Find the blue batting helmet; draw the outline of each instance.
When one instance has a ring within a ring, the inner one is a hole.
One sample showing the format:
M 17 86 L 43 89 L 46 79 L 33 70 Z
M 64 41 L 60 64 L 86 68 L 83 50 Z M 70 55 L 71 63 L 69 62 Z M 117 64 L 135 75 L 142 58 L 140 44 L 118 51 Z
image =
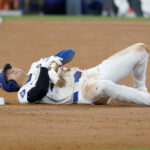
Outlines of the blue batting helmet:
M 15 92 L 19 90 L 19 88 L 16 82 L 13 80 L 6 81 L 5 76 L 5 72 L 9 69 L 13 67 L 9 64 L 5 64 L 4 68 L 1 70 L 0 71 L 0 88 L 1 88 L 6 91 L 9 92 Z

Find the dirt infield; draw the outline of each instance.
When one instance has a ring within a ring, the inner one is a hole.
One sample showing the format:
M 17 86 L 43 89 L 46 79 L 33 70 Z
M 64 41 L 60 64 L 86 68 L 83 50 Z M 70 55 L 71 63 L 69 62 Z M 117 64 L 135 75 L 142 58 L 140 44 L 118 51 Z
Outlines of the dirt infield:
M 146 148 L 150 147 L 150 107 L 140 107 L 136 105 L 127 103 L 123 103 L 113 100 L 110 105 L 105 106 L 73 105 L 22 105 L 18 103 L 16 93 L 7 94 L 0 89 L 0 96 L 4 96 L 7 105 L 3 106 L 0 106 L 0 150 L 72 150 L 80 150 L 104 148 Z M 0 67 L 1 69 L 6 62 L 10 62 L 15 66 L 23 69 L 27 72 L 32 62 L 36 61 L 40 58 L 49 56 L 63 49 L 70 48 L 76 50 L 76 55 L 73 61 L 67 65 L 68 67 L 77 66 L 83 69 L 86 68 L 92 67 L 98 64 L 104 59 L 116 52 L 124 48 L 137 42 L 145 42 L 150 48 L 150 22 L 125 22 L 79 21 L 15 21 L 13 20 L 9 21 L 5 21 L 0 26 Z M 132 79 L 130 75 L 128 78 L 120 83 L 132 86 Z M 147 76 L 147 86 L 150 91 L 150 70 L 148 67 Z

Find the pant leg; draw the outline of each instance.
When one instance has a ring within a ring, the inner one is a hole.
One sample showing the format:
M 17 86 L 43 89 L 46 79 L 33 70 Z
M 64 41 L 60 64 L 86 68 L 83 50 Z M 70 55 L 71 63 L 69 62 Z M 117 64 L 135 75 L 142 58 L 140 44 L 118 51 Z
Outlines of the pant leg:
M 141 7 L 141 1 L 139 0 L 132 0 L 133 3 L 133 7 L 132 7 L 135 11 L 137 16 L 142 16 L 143 14 Z
M 130 102 L 143 105 L 150 105 L 150 94 L 146 92 L 140 91 L 136 89 L 122 85 L 116 84 L 110 81 L 106 81 L 102 80 L 100 84 L 101 84 L 100 96 L 101 95 L 106 97 L 108 96 L 112 98 L 113 99 L 126 102 Z
M 130 8 L 134 8 L 133 7 L 134 3 L 133 5 L 133 0 L 127 0 L 129 4 Z
M 146 80 L 146 72 L 148 60 L 148 55 L 145 55 L 145 57 L 143 56 L 144 57 L 142 61 L 135 65 L 135 66 L 132 71 L 132 75 L 134 80 L 134 88 L 138 89 L 138 90 L 147 92 L 146 83 L 145 84 Z
M 87 82 L 85 81 L 82 86 L 82 91 L 79 92 L 82 93 L 83 100 L 81 101 L 79 100 L 80 103 L 87 103 L 87 101 L 90 105 L 90 103 L 97 104 L 97 101 L 99 104 L 102 103 L 104 99 L 106 103 L 107 101 L 108 103 L 109 97 L 116 100 L 121 101 L 134 103 L 144 105 L 150 105 L 150 94 L 146 92 L 142 91 L 140 91 L 137 89 L 130 87 L 122 85 L 120 85 L 108 80 L 103 80 L 89 79 Z
M 94 68 L 89 69 L 83 72 L 83 74 L 81 86 L 81 91 L 83 98 L 83 99 L 88 100 L 91 102 L 93 102 L 103 97 L 110 97 L 114 99 L 117 99 L 122 101 L 133 102 L 140 104 L 144 104 L 149 105 L 149 94 L 147 93 L 147 89 L 145 84 L 146 76 L 146 71 L 148 59 L 149 56 L 148 51 L 146 47 L 143 43 L 138 43 L 136 44 L 131 46 L 110 57 L 103 62 L 101 64 Z M 114 83 L 117 83 L 126 77 L 131 71 L 133 73 L 134 87 L 134 88 L 118 85 Z M 105 80 L 112 83 L 108 86 L 105 86 L 102 81 Z M 102 89 L 105 89 L 105 93 L 104 90 Z
M 109 80 L 114 82 L 117 83 L 123 79 L 130 73 L 132 72 L 133 73 L 134 87 L 146 91 L 145 83 L 146 77 L 146 71 L 148 59 L 149 55 L 145 46 L 143 43 L 138 43 L 127 48 L 114 55 L 102 62 L 103 63 L 97 66 L 97 70 L 99 71 L 99 80 Z
M 113 0 L 104 0 L 103 5 L 103 9 L 105 12 L 106 10 L 109 17 L 113 11 Z

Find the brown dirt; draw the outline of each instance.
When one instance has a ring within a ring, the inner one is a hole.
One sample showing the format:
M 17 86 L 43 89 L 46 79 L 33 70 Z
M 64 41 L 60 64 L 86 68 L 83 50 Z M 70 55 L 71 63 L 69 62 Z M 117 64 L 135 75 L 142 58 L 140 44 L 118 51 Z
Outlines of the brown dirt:
M 112 101 L 110 105 L 105 106 L 73 105 L 22 105 L 18 103 L 16 93 L 9 94 L 0 90 L 0 96 L 4 97 L 6 102 L 6 106 L 0 106 L 0 150 L 41 150 L 45 149 L 54 150 L 78 150 L 102 148 L 143 148 L 150 147 L 149 139 L 150 139 L 150 107 L 142 107 L 132 104 Z M 5 63 L 10 62 L 15 66 L 23 69 L 27 72 L 31 63 L 42 57 L 46 57 L 66 48 L 71 48 L 76 51 L 76 55 L 73 61 L 66 66 L 77 66 L 83 69 L 86 68 L 92 67 L 98 64 L 104 59 L 116 52 L 137 42 L 143 42 L 150 46 L 150 42 L 149 38 L 150 32 L 150 22 L 122 22 L 80 21 L 5 21 L 0 26 L 0 67 L 2 68 Z M 132 80 L 130 75 L 128 78 L 120 83 L 132 86 Z M 148 67 L 147 76 L 147 84 L 149 90 L 150 88 L 150 70 Z

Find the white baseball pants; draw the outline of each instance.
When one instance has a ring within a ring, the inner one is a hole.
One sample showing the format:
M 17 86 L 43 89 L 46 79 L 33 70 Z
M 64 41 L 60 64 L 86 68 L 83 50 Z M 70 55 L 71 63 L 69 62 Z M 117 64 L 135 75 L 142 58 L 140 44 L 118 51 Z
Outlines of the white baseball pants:
M 89 74 L 96 71 L 97 69 L 98 75 L 99 73 L 98 78 L 92 79 L 92 77 L 86 85 L 84 82 L 84 86 L 82 90 L 89 89 L 88 94 L 83 94 L 84 99 L 87 99 L 92 102 L 101 97 L 110 97 L 113 99 L 120 100 L 118 101 L 133 102 L 138 104 L 149 105 L 150 105 L 150 95 L 147 91 L 146 84 L 145 86 L 146 76 L 146 70 L 149 56 L 147 47 L 142 43 L 137 43 L 115 54 L 104 61 L 99 65 L 94 68 L 93 68 L 86 70 L 86 74 Z M 131 87 L 126 86 L 118 84 L 117 83 L 126 77 L 131 71 L 133 78 L 134 84 L 133 88 Z M 92 86 L 92 89 L 88 88 Z M 83 90 L 82 93 L 84 93 Z

